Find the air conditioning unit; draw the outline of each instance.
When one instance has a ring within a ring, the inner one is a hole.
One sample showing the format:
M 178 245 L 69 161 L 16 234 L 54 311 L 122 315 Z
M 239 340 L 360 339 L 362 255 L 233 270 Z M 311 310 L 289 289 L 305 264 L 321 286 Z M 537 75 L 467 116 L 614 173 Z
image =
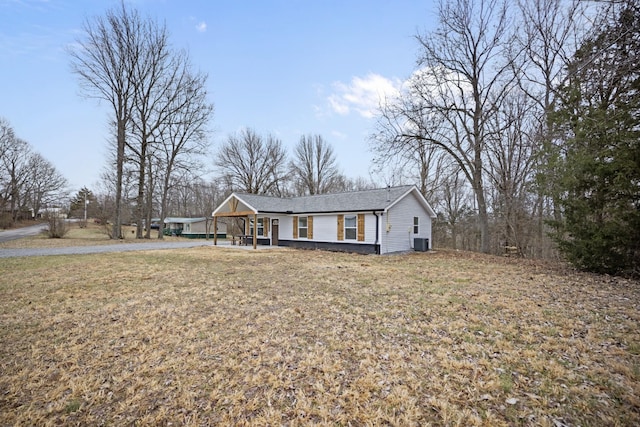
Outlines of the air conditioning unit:
M 428 251 L 429 249 L 429 239 L 427 238 L 414 238 L 414 250 L 417 251 Z

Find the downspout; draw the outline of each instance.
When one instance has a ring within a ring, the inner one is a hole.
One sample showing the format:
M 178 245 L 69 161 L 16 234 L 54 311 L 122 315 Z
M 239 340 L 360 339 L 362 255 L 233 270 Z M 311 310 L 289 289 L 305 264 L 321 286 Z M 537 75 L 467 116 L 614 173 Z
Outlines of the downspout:
M 379 240 L 380 232 L 380 218 L 377 214 L 376 211 L 372 211 L 373 214 L 376 218 L 376 229 L 375 248 L 376 254 L 381 255 L 380 238 Z

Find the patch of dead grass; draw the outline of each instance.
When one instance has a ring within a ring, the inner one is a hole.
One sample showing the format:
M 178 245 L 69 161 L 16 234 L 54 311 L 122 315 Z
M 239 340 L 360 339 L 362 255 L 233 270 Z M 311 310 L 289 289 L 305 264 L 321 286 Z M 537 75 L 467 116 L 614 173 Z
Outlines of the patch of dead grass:
M 640 425 L 639 288 L 636 282 L 570 272 L 539 263 L 452 252 L 420 253 L 384 257 L 288 250 L 250 251 L 206 247 L 186 250 L 2 260 L 0 270 L 0 424 L 46 425 L 63 424 L 309 425 L 430 425 Z

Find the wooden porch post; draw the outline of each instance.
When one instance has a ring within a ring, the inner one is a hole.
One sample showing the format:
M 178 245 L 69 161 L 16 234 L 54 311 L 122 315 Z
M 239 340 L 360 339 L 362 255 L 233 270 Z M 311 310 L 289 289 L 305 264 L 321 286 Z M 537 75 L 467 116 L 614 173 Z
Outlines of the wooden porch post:
M 213 223 L 214 241 L 214 246 L 217 245 L 217 218 L 215 215 L 213 218 Z
M 254 219 L 253 238 L 253 248 L 254 250 L 257 249 L 257 230 L 258 226 L 257 221 L 257 214 L 254 214 Z

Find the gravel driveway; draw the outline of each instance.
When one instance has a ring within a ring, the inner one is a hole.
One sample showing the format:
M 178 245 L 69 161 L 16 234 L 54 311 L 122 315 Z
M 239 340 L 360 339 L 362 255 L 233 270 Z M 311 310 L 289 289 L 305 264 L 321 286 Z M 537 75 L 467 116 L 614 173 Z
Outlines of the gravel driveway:
M 167 249 L 186 248 L 202 246 L 213 246 L 213 242 L 209 241 L 195 241 L 191 242 L 156 242 L 134 243 L 128 243 L 94 246 L 79 246 L 51 248 L 35 248 L 13 249 L 0 249 L 0 258 L 14 257 L 35 256 L 63 255 L 82 254 L 135 251 Z
M 64 255 L 120 252 L 171 249 L 187 248 L 203 246 L 213 246 L 213 241 L 194 240 L 185 242 L 163 242 L 159 241 L 139 243 L 118 243 L 110 245 L 90 246 L 80 246 L 49 248 L 2 249 L 0 249 L 0 258 L 17 257 L 36 256 Z M 232 246 L 229 241 L 218 242 L 219 247 L 227 247 L 242 250 L 253 250 L 253 246 Z M 277 248 L 274 246 L 257 246 L 258 250 Z
M 5 242 L 20 239 L 26 237 L 38 235 L 47 229 L 47 225 L 43 224 L 37 224 L 31 226 L 18 228 L 14 229 L 4 230 L 0 231 L 0 242 Z

